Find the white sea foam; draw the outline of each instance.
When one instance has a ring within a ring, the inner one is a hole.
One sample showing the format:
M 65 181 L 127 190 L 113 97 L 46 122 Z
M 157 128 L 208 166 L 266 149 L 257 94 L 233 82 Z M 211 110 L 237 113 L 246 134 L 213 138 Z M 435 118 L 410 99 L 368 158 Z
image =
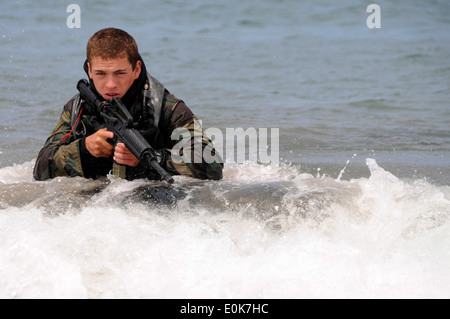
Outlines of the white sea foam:
M 1 190 L 0 223 L 0 297 L 7 298 L 312 298 L 320 297 L 357 298 L 450 298 L 450 256 L 447 248 L 450 244 L 450 190 L 448 186 L 436 186 L 421 180 L 407 181 L 399 179 L 369 159 L 370 177 L 343 181 L 325 177 L 318 178 L 292 168 L 275 169 L 258 164 L 226 165 L 224 181 L 216 182 L 197 182 L 185 177 L 177 177 L 174 185 L 187 193 L 173 206 L 156 205 L 134 191 L 153 184 L 143 181 L 130 182 L 112 179 L 102 182 L 63 178 L 45 182 L 30 182 L 31 165 L 27 164 L 0 169 Z M 20 186 L 29 200 L 12 196 L 18 189 L 13 186 Z M 214 197 L 215 203 L 202 198 L 202 193 Z

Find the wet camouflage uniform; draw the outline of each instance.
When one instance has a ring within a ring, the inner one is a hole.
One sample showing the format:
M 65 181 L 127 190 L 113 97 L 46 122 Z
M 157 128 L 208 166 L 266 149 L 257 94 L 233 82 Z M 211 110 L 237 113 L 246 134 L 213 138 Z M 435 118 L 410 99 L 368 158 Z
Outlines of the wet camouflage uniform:
M 140 164 L 136 168 L 114 164 L 112 156 L 108 158 L 96 158 L 87 151 L 85 144 L 85 137 L 94 133 L 102 123 L 102 119 L 87 113 L 84 107 L 75 133 L 70 134 L 73 127 L 75 114 L 73 108 L 80 95 L 76 95 L 64 107 L 60 120 L 38 155 L 34 170 L 34 179 L 39 180 L 44 180 L 62 176 L 68 176 L 73 177 L 78 176 L 95 179 L 113 172 L 115 176 L 130 180 L 141 178 L 160 179 L 160 177 L 153 169 L 149 169 Z M 157 129 L 150 127 L 145 127 L 149 123 L 144 121 L 137 121 L 138 129 L 150 144 L 164 156 L 160 164 L 170 175 L 184 175 L 202 179 L 221 179 L 223 166 L 219 157 L 212 163 L 208 164 L 204 160 L 200 163 L 194 162 L 194 157 L 203 159 L 202 154 L 194 154 L 203 151 L 205 147 L 211 148 L 211 142 L 204 134 L 194 131 L 194 123 L 197 119 L 183 101 L 178 99 L 163 87 L 161 110 Z M 187 143 L 190 151 L 191 160 L 178 163 L 172 160 L 171 149 L 180 141 L 171 139 L 172 132 L 177 128 L 184 128 L 190 131 L 191 138 Z M 135 102 L 130 110 L 135 120 L 142 117 L 142 104 L 133 111 L 135 104 L 139 106 L 137 97 Z M 194 147 L 195 143 L 201 143 L 202 147 Z

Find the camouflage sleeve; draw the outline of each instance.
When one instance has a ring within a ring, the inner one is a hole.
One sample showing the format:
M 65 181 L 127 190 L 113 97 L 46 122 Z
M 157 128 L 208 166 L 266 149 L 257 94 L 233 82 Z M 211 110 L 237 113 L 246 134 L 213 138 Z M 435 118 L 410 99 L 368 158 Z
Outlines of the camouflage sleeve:
M 171 147 L 166 153 L 170 154 L 166 160 L 166 166 L 168 170 L 180 175 L 186 175 L 201 179 L 205 179 L 220 180 L 223 176 L 222 172 L 223 168 L 223 164 L 221 158 L 216 153 L 211 140 L 204 134 L 201 123 L 183 101 L 179 100 L 173 104 L 168 132 L 171 137 Z
M 71 131 L 71 112 L 73 104 L 73 98 L 65 105 L 59 121 L 49 138 L 45 142 L 44 146 L 38 154 L 34 169 L 33 175 L 36 180 L 41 181 L 61 176 L 83 176 L 83 172 L 80 155 L 80 140 L 76 140 L 68 144 L 62 143 L 61 139 Z

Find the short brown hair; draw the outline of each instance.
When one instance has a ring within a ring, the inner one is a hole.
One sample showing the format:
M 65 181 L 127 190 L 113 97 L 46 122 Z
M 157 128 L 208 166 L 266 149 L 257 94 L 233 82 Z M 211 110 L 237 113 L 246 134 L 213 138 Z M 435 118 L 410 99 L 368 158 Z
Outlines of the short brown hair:
M 112 28 L 107 28 L 98 31 L 88 40 L 86 53 L 88 61 L 91 63 L 91 59 L 94 57 L 100 57 L 106 60 L 125 57 L 126 56 L 134 69 L 139 58 L 138 47 L 134 38 L 126 32 L 120 29 Z

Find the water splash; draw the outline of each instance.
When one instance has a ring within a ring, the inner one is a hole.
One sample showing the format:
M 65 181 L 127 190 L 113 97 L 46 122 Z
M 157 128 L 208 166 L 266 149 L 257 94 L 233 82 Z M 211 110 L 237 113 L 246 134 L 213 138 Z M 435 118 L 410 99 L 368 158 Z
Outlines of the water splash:
M 6 298 L 72 297 L 77 298 L 330 298 L 392 298 L 446 298 L 450 296 L 449 256 L 447 248 L 450 243 L 450 187 L 435 186 L 422 180 L 408 181 L 400 179 L 382 168 L 372 159 L 367 159 L 371 177 L 343 181 L 324 176 L 318 178 L 292 167 L 276 169 L 258 164 L 226 165 L 223 181 L 200 181 L 177 176 L 173 190 L 154 182 L 117 180 L 111 177 L 101 181 L 61 178 L 45 182 L 35 182 L 31 180 L 32 163 L 3 168 L 0 172 L 0 296 Z

